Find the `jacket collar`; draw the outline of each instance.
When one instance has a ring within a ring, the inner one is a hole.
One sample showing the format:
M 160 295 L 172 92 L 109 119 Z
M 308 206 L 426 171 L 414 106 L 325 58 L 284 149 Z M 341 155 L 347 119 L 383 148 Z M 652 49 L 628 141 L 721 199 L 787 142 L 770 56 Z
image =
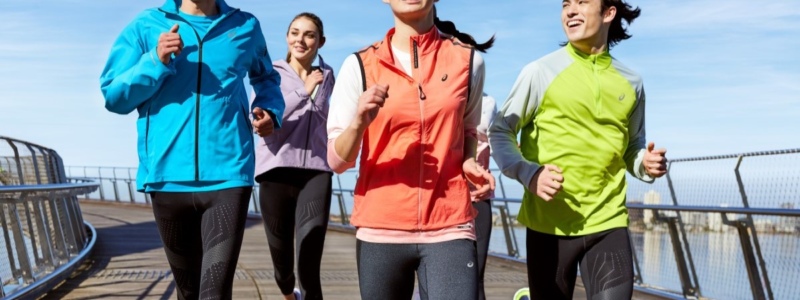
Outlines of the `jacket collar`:
M 442 41 L 442 37 L 439 32 L 437 26 L 432 26 L 432 28 L 427 32 L 423 34 L 410 37 L 410 44 L 412 48 L 407 50 L 410 54 L 415 52 L 413 48 L 416 43 L 417 51 L 422 56 L 438 49 Z M 391 28 L 387 33 L 383 40 L 380 42 L 381 46 L 377 49 L 376 53 L 380 59 L 394 64 L 394 57 L 391 48 L 391 41 L 395 34 L 395 28 Z
M 611 64 L 613 59 L 608 50 L 598 54 L 588 54 L 581 51 L 576 48 L 569 43 L 567 43 L 566 48 L 568 52 L 574 59 L 590 66 L 595 66 L 600 69 L 608 68 Z
M 161 8 L 163 10 L 170 13 L 178 14 L 180 6 L 181 6 L 182 0 L 167 0 Z M 219 10 L 220 15 L 224 15 L 234 9 L 226 4 L 224 0 L 215 0 L 217 6 Z
M 276 61 L 272 64 L 277 68 L 281 68 L 286 70 L 290 70 L 293 71 L 291 72 L 296 74 L 292 69 L 291 65 L 285 59 L 281 59 Z M 324 71 L 323 72 L 327 71 L 332 70 L 332 69 L 329 65 L 325 63 L 321 55 L 318 55 L 318 60 L 320 69 Z

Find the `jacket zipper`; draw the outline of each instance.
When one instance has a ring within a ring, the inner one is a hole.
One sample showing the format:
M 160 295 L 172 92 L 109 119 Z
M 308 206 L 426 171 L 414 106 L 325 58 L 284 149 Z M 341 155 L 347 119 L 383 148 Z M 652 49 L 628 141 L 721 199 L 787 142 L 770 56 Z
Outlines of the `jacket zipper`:
M 592 61 L 592 68 L 593 74 L 595 81 L 596 87 L 595 94 L 596 110 L 599 114 L 601 112 L 602 108 L 601 94 L 600 89 L 601 91 L 601 86 L 598 73 L 597 62 L 597 56 L 595 56 Z
M 310 155 L 309 143 L 311 131 L 312 118 L 314 117 L 315 105 L 315 98 L 317 97 L 312 97 L 312 95 L 309 95 L 309 99 L 311 108 L 311 113 L 308 118 L 308 124 L 306 137 L 306 141 L 304 150 L 303 165 L 304 169 L 306 167 L 307 159 Z M 314 92 L 312 89 L 312 93 Z
M 422 192 L 424 180 L 424 164 L 425 138 L 424 106 L 425 95 L 423 91 L 421 83 L 417 81 L 419 95 L 420 115 L 420 163 L 419 165 L 420 169 L 418 195 L 418 217 L 417 224 L 418 230 L 422 229 L 421 219 L 422 211 L 421 205 L 422 201 Z M 413 50 L 414 68 L 415 70 L 419 69 L 418 45 L 416 39 L 413 42 Z M 414 73 L 412 70 L 412 79 Z
M 150 116 L 150 106 L 149 104 L 146 113 L 147 115 L 146 120 L 146 124 L 145 143 L 145 151 L 146 155 L 148 155 L 149 151 L 149 142 L 148 144 L 149 138 Z
M 200 120 L 201 91 L 202 73 L 203 42 L 200 38 L 198 33 L 195 30 L 195 33 L 199 41 L 198 46 L 198 69 L 196 98 L 195 127 L 196 125 L 195 138 L 195 181 L 200 181 L 199 166 L 199 142 Z
M 200 181 L 199 162 L 199 142 L 200 120 L 201 89 L 202 75 L 203 47 L 204 42 L 191 24 L 177 14 L 172 13 L 175 17 L 180 19 L 192 29 L 198 41 L 198 63 L 196 93 L 195 126 L 195 142 L 194 153 L 195 159 L 194 163 L 195 169 L 195 181 Z M 213 25 L 218 24 L 223 21 L 223 19 L 238 11 L 240 9 L 233 9 L 216 21 L 216 23 L 209 27 L 206 34 L 210 33 L 213 28 Z M 159 10 L 165 13 L 169 13 L 160 8 Z

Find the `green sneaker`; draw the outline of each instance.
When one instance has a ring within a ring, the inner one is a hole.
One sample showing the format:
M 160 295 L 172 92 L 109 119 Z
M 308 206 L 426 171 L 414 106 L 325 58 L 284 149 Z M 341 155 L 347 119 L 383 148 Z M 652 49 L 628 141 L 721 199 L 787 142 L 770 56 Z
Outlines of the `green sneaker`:
M 530 300 L 530 293 L 529 288 L 520 288 L 514 295 L 513 300 Z

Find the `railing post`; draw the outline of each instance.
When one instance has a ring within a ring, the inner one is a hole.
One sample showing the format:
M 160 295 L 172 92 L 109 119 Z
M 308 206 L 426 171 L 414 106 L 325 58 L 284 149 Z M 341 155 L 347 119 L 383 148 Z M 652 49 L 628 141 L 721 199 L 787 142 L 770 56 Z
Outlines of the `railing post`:
M 112 183 L 115 199 L 116 202 L 120 202 L 121 201 L 119 195 L 117 182 L 118 180 L 116 172 L 116 168 L 112 168 L 112 172 L 113 176 Z
M 78 253 L 83 247 L 83 241 L 81 237 L 81 233 L 83 229 L 83 225 L 79 218 L 79 214 L 80 210 L 73 205 L 71 198 L 67 194 L 61 197 L 63 202 L 69 227 L 67 227 L 68 234 L 71 244 L 72 249 L 74 249 L 74 253 Z
M 12 271 L 12 276 L 17 277 L 18 275 L 18 269 L 16 265 L 16 261 L 14 254 L 14 250 L 12 247 L 12 243 L 11 236 L 8 234 L 13 231 L 8 227 L 9 223 L 6 219 L 6 206 L 16 205 L 13 203 L 0 203 L 0 221 L 4 230 L 3 231 L 3 236 L 5 240 L 7 258 L 8 256 L 9 266 Z
M 696 285 L 692 283 L 692 280 L 689 274 L 689 269 L 686 263 L 686 257 L 683 250 L 683 243 L 679 234 L 678 225 L 680 221 L 677 217 L 664 217 L 658 216 L 659 220 L 667 222 L 671 242 L 682 287 L 682 292 L 684 297 L 698 297 L 698 290 Z
M 34 197 L 30 197 L 30 200 L 26 201 L 19 201 L 24 207 L 24 215 L 26 220 L 29 235 L 31 242 L 33 254 L 33 259 L 30 261 L 37 266 L 41 265 L 41 260 L 38 247 L 35 246 L 38 245 L 37 240 L 41 240 L 41 235 L 37 238 L 36 234 L 36 230 L 34 228 L 34 219 L 31 215 L 31 210 L 30 206 L 33 205 Z M 23 192 L 23 196 L 19 199 L 25 199 L 26 197 Z
M 47 221 L 47 218 L 42 207 L 41 207 L 44 200 L 40 199 L 30 201 L 34 207 L 34 211 L 42 253 L 42 259 L 37 261 L 43 262 L 45 266 L 54 268 L 57 264 L 57 263 L 53 256 L 51 235 L 49 225 Z
M 506 194 L 503 182 L 503 178 L 502 173 L 498 175 L 498 181 L 500 186 L 501 194 L 502 198 L 507 199 Z
M 131 175 L 130 170 L 132 169 L 128 168 L 127 170 L 127 174 L 128 174 L 127 178 L 125 181 L 127 184 L 130 199 L 131 203 L 135 203 L 135 197 L 134 188 L 132 183 L 134 180 Z
M 752 253 L 752 247 L 754 246 L 758 257 L 766 288 L 770 299 L 774 299 L 770 281 L 768 275 L 765 261 L 762 254 L 758 237 L 757 232 L 755 228 L 753 219 L 751 214 L 747 214 L 746 217 L 747 222 L 737 225 L 737 228 L 740 232 L 740 239 L 745 239 L 747 239 L 747 244 L 742 240 L 742 249 L 744 255 L 746 251 Z M 734 170 L 740 194 L 742 198 L 743 207 L 750 208 L 749 203 L 739 169 L 743 160 L 744 156 L 740 155 L 737 160 L 737 163 Z M 744 238 L 741 234 L 741 230 L 740 226 L 749 226 L 752 232 L 753 238 L 753 242 L 751 245 L 749 235 Z M 760 278 L 757 282 L 761 297 L 765 297 L 762 289 Z M 751 280 L 751 287 L 753 288 L 754 298 L 757 291 Z M 753 265 L 755 268 L 755 259 L 753 259 Z M 748 264 L 748 272 L 750 272 L 750 267 Z M 755 270 L 757 273 L 758 269 L 756 266 Z M 755 298 L 758 299 L 766 299 L 764 298 Z M 748 258 L 746 257 L 746 263 Z
M 32 146 L 29 144 L 24 145 L 27 147 L 31 154 L 31 157 L 33 165 L 36 184 L 42 184 L 41 179 L 39 168 L 37 160 L 36 151 L 34 151 Z
M 699 281 L 694 263 L 693 256 L 691 252 L 691 248 L 684 228 L 684 223 L 682 217 L 680 213 L 676 213 L 677 222 L 677 227 L 684 238 L 685 250 L 691 272 L 691 275 L 694 281 L 695 285 L 694 287 L 695 291 L 694 295 L 699 296 L 701 295 L 701 288 L 699 284 Z M 669 161 L 667 166 L 667 170 L 666 177 L 673 205 L 678 206 L 677 198 L 675 192 L 673 183 L 671 177 L 671 172 L 668 172 L 673 169 L 671 167 L 673 162 Z M 654 211 L 655 215 L 658 213 Z
M 102 171 L 100 167 L 98 167 L 98 177 L 99 189 L 100 199 L 101 201 L 105 201 L 104 193 L 103 182 Z
M 745 265 L 748 273 L 748 277 L 751 288 L 753 299 L 761 300 L 765 300 L 766 298 L 762 285 L 754 252 L 753 251 L 751 241 L 748 230 L 752 224 L 748 224 L 749 222 L 746 218 L 735 221 L 728 221 L 727 214 L 723 213 L 722 216 L 722 223 L 729 226 L 735 227 L 739 236 Z
M 343 194 L 344 192 L 340 189 L 339 193 L 337 194 L 340 212 L 340 216 L 342 225 L 349 225 L 349 219 L 347 213 L 347 209 L 344 202 L 344 198 Z
M 508 208 L 505 206 L 496 206 L 499 210 L 505 238 L 506 242 L 508 255 L 512 257 L 518 257 L 518 252 L 515 245 L 512 241 L 513 239 L 511 235 L 511 231 L 513 230 L 510 225 L 508 215 L 506 209 Z
M 516 256 L 514 257 L 519 257 L 520 253 L 519 249 L 520 249 L 519 245 L 517 241 L 516 233 L 514 230 L 514 219 L 512 215 L 511 214 L 511 210 L 509 206 L 508 207 L 508 202 L 505 202 L 505 206 L 507 214 L 508 222 L 509 226 L 509 230 L 511 237 L 511 242 L 513 245 L 515 250 Z
M 18 272 L 21 272 L 20 276 L 26 284 L 33 282 L 33 271 L 32 266 L 24 238 L 24 233 L 22 229 L 22 225 L 16 203 L 10 203 L 9 208 L 9 214 L 11 218 L 11 230 L 14 236 L 14 242 L 18 260 L 20 265 Z M 24 195 L 21 199 L 24 199 Z
M 254 209 L 256 213 L 261 214 L 261 211 L 259 199 L 260 196 L 258 195 L 260 185 L 256 184 L 253 189 L 251 193 L 251 198 L 253 202 Z
M 643 281 L 640 267 L 636 251 L 635 245 L 633 239 L 633 235 L 629 233 L 629 241 L 631 248 L 632 257 L 634 265 L 634 283 L 639 284 L 643 283 Z
M 76 227 L 79 239 L 83 243 L 79 243 L 81 251 L 83 249 L 85 244 L 84 242 L 89 240 L 85 228 L 82 215 L 82 210 L 80 209 L 79 202 L 77 196 L 69 195 L 67 198 L 67 200 L 71 205 L 74 212 L 74 216 L 77 227 Z
M 55 242 L 55 248 L 57 252 L 57 256 L 63 261 L 68 260 L 69 256 L 69 251 L 68 247 L 66 243 L 66 236 L 64 232 L 64 225 L 62 220 L 60 217 L 61 213 L 58 211 L 58 207 L 56 203 L 56 199 L 54 197 L 50 197 L 47 201 L 50 209 L 50 213 L 53 223 Z
M 14 157 L 16 166 L 18 173 L 18 180 L 19 180 L 18 184 L 20 185 L 24 185 L 25 183 L 22 167 L 21 158 L 20 160 L 19 152 L 15 144 L 11 140 L 7 140 L 7 142 L 12 149 L 14 153 Z

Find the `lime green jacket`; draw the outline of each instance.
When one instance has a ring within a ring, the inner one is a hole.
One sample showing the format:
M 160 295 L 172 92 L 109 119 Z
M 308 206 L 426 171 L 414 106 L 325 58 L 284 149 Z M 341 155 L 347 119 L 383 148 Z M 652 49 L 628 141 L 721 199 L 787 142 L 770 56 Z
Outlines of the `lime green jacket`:
M 641 77 L 615 59 L 607 52 L 590 56 L 568 45 L 528 65 L 523 69 L 490 130 L 489 135 L 492 155 L 504 175 L 519 181 L 526 189 L 518 221 L 531 229 L 543 233 L 566 236 L 579 236 L 627 226 L 628 214 L 625 206 L 626 190 L 626 170 L 643 181 L 652 182 L 641 164 L 646 145 L 644 116 L 645 110 L 645 95 Z M 544 164 L 557 165 L 564 173 L 563 189 L 550 201 L 545 201 L 527 189 L 537 170 Z M 516 143 L 519 132 L 521 143 Z

